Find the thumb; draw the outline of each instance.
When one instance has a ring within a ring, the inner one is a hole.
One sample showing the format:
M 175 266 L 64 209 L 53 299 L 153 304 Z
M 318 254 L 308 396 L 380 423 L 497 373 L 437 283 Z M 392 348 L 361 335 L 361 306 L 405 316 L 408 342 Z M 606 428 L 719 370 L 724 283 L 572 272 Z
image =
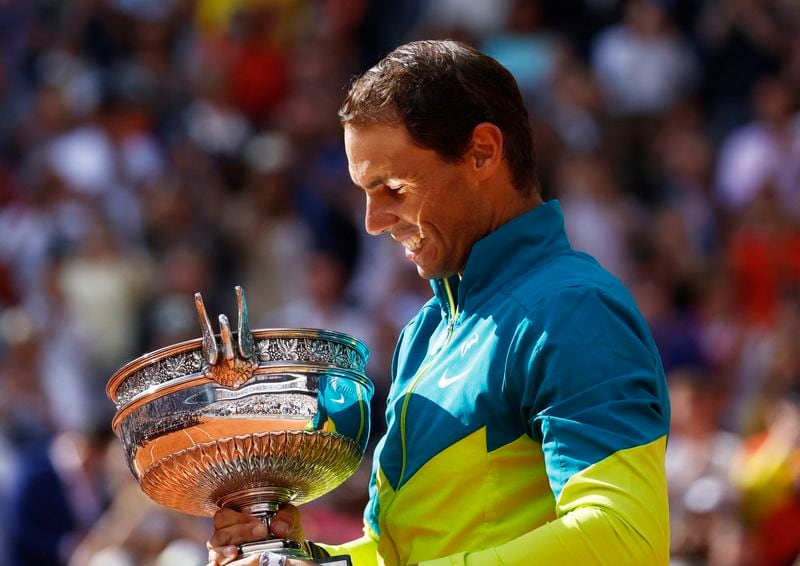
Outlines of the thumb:
M 287 504 L 282 507 L 270 520 L 270 529 L 273 535 L 277 537 L 301 541 L 305 539 L 300 519 L 299 511 L 295 506 Z

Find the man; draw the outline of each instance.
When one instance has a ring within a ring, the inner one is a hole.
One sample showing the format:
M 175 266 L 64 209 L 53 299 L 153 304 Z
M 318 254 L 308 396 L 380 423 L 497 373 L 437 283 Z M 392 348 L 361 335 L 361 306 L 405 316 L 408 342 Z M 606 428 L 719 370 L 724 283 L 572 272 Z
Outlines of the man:
M 393 362 L 393 382 L 387 406 L 387 432 L 376 447 L 364 537 L 339 547 L 311 544 L 316 555 L 350 553 L 354 564 L 656 564 L 668 564 L 668 515 L 664 463 L 669 407 L 663 371 L 649 331 L 628 292 L 590 257 L 570 249 L 557 201 L 543 203 L 539 195 L 527 113 L 514 80 L 497 62 L 460 43 L 425 41 L 401 46 L 355 81 L 340 112 L 351 176 L 367 197 L 365 225 L 370 235 L 388 234 L 398 241 L 423 278 L 430 279 L 434 296 L 400 334 Z M 237 544 L 265 536 L 266 530 L 246 515 L 223 509 L 215 516 L 215 532 L 208 546 L 211 563 L 223 564 L 235 557 Z M 286 506 L 270 525 L 274 535 L 303 540 L 297 508 Z M 232 563 L 237 564 L 298 563 L 266 555 Z

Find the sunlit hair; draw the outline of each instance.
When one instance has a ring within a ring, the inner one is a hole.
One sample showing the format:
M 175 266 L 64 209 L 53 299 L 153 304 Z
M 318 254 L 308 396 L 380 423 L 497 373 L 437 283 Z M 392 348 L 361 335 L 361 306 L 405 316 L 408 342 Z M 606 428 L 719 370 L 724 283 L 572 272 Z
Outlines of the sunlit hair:
M 501 130 L 504 140 L 504 157 L 509 167 L 514 187 L 527 195 L 538 188 L 534 151 L 528 115 L 516 82 L 510 72 L 492 58 L 463 43 L 448 41 L 414 41 L 397 48 L 353 82 L 338 115 L 343 125 L 361 126 L 375 124 L 404 125 L 414 142 L 422 147 L 434 150 L 447 162 L 458 162 L 468 150 L 473 128 L 483 122 L 493 123 Z

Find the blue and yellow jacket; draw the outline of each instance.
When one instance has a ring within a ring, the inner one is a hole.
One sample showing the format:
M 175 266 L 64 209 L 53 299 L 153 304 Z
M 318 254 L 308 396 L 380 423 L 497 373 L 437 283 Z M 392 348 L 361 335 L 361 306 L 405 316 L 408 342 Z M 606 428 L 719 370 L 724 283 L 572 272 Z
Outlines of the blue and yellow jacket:
M 327 546 L 329 553 L 349 552 L 355 565 L 423 563 L 433 565 L 458 564 L 667 564 L 669 538 L 664 456 L 669 419 L 667 390 L 659 356 L 647 327 L 627 290 L 592 258 L 569 247 L 558 202 L 550 201 L 500 227 L 474 245 L 462 276 L 433 282 L 434 296 L 401 333 L 393 361 L 393 381 L 386 414 L 388 431 L 376 448 L 364 537 L 340 547 Z

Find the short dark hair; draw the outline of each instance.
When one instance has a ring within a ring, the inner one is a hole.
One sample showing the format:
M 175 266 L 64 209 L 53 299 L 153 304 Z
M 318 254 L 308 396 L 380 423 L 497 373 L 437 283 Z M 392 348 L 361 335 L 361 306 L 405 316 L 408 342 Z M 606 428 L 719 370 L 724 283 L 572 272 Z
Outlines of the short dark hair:
M 417 41 L 400 46 L 354 81 L 339 112 L 340 123 L 358 126 L 376 124 L 404 125 L 416 145 L 434 150 L 446 161 L 456 162 L 466 154 L 474 127 L 483 122 L 493 123 L 501 130 L 504 140 L 504 157 L 508 164 L 514 187 L 526 194 L 538 189 L 532 135 L 527 111 L 518 87 L 511 73 L 492 58 L 463 43 L 446 41 Z

